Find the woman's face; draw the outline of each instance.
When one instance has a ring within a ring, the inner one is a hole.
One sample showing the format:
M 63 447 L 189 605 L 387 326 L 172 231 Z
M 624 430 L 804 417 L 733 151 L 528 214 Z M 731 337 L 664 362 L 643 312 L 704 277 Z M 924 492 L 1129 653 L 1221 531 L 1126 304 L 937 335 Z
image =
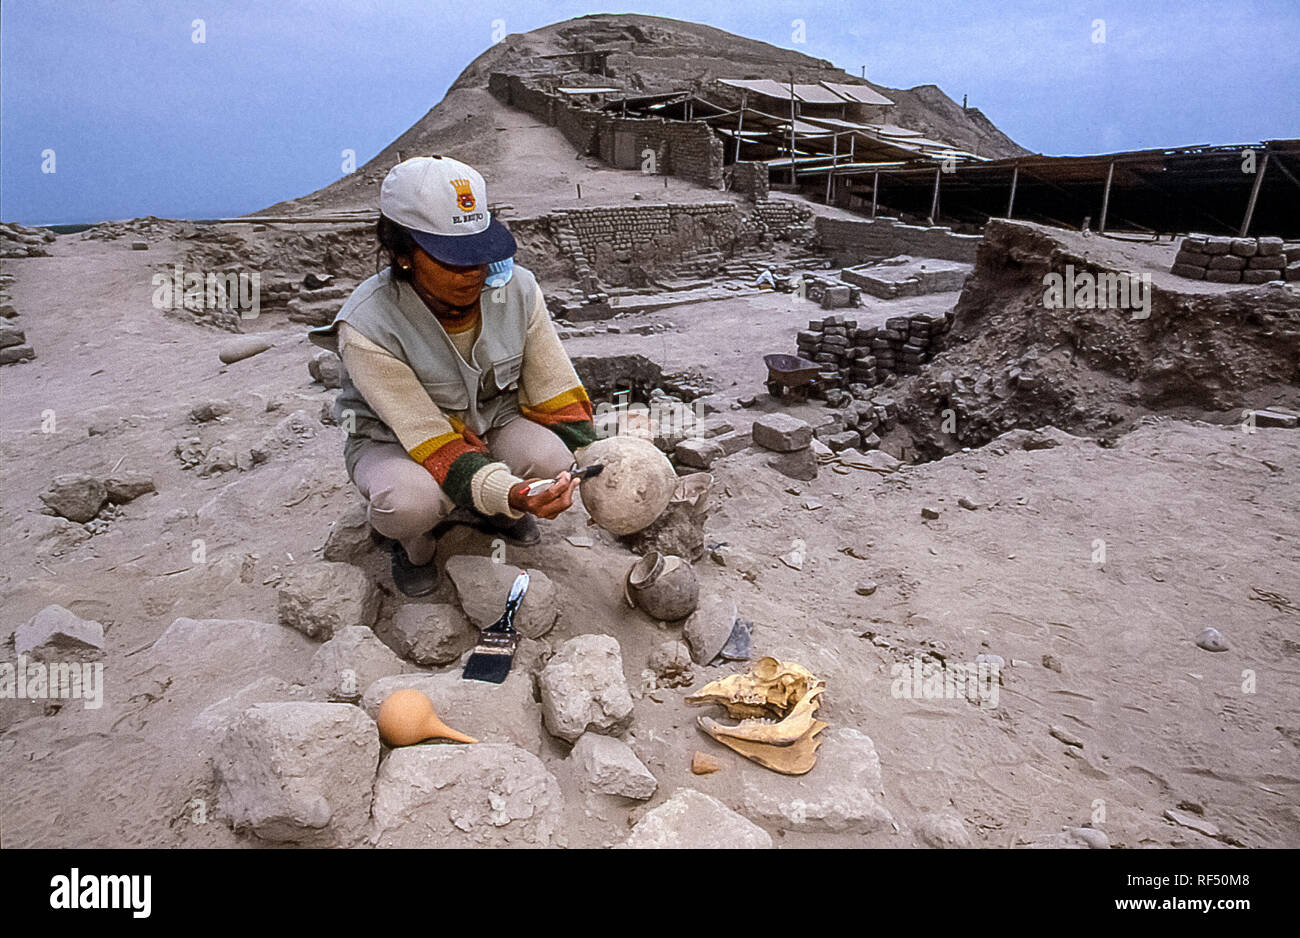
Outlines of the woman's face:
M 488 265 L 458 266 L 444 264 L 417 248 L 411 258 L 412 281 L 418 293 L 427 301 L 431 298 L 446 306 L 461 308 L 471 307 L 477 303 L 486 280 Z

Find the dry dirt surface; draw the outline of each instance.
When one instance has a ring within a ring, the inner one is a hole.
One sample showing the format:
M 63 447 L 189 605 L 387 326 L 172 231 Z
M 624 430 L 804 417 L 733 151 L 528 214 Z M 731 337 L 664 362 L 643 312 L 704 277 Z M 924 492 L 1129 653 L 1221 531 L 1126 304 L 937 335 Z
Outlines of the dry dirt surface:
M 564 796 L 558 846 L 621 845 L 635 821 L 687 788 L 712 796 L 768 832 L 775 846 L 1082 845 L 1073 827 L 1103 832 L 1110 846 L 1300 847 L 1300 524 L 1300 433 L 1150 417 L 1106 446 L 1056 430 L 1014 431 L 982 446 L 888 474 L 825 466 L 813 482 L 794 482 L 767 467 L 768 453 L 751 448 L 717 461 L 706 557 L 695 564 L 703 593 L 729 596 L 754 627 L 754 651 L 801 663 L 827 682 L 821 716 L 830 725 L 819 765 L 799 780 L 774 775 L 716 744 L 699 730 L 685 694 L 741 666 L 695 667 L 691 684 L 640 693 L 651 649 L 682 632 L 625 606 L 621 583 L 635 556 L 575 509 L 544 525 L 542 545 L 507 549 L 508 562 L 542 571 L 553 581 L 561 618 L 529 655 L 538 663 L 573 635 L 613 636 L 635 701 L 625 739 L 658 783 L 648 801 L 583 792 L 569 745 L 543 731 L 537 703 L 525 697 L 511 717 L 541 740 L 536 753 Z M 250 324 L 275 346 L 251 358 L 223 366 L 215 349 L 231 335 L 166 316 L 151 305 L 150 275 L 186 249 L 173 239 L 134 253 L 126 242 L 60 238 L 45 256 L 4 263 L 36 359 L 2 369 L 0 661 L 15 660 L 14 631 L 51 603 L 104 624 L 104 702 L 0 700 L 0 835 L 5 846 L 262 846 L 265 842 L 228 826 L 215 777 L 221 721 L 250 703 L 310 699 L 306 673 L 319 643 L 276 623 L 283 580 L 318 559 L 332 527 L 360 502 L 342 470 L 342 431 L 318 419 L 332 393 L 310 379 L 304 329 L 270 312 Z M 571 340 L 571 353 L 642 349 L 666 367 L 706 365 L 718 380 L 720 415 L 741 427 L 779 406 L 762 392 L 761 351 L 786 349 L 817 307 L 770 293 L 665 310 L 672 332 Z M 145 472 L 157 487 L 86 526 L 43 514 L 40 495 L 59 473 L 107 474 Z M 894 665 L 972 664 L 980 654 L 1002 659 L 996 707 L 960 699 L 908 699 L 896 687 Z M 256 643 L 215 635 L 211 644 L 151 647 L 178 617 L 266 622 Z M 195 436 L 199 452 L 262 450 L 263 461 L 202 476 L 176 455 Z M 392 589 L 385 556 L 373 551 L 354 560 L 382 592 L 375 632 L 382 635 L 406 600 Z M 440 564 L 454 554 L 490 555 L 490 540 L 461 527 L 440 544 Z M 490 714 L 441 713 L 449 724 L 474 735 Z M 231 405 L 217 420 L 194 424 L 191 408 L 218 399 Z M 845 762 L 875 789 L 845 793 L 837 780 Z M 1204 627 L 1219 629 L 1229 650 L 1210 653 L 1195 644 Z M 696 751 L 714 756 L 723 770 L 696 777 L 689 767 Z M 790 409 L 813 420 L 825 409 L 812 402 Z M 757 394 L 753 409 L 731 410 L 728 401 Z M 433 602 L 456 602 L 447 576 Z M 800 570 L 779 559 L 799 550 Z M 859 318 L 885 313 L 874 300 Z M 956 295 L 924 298 L 951 307 Z

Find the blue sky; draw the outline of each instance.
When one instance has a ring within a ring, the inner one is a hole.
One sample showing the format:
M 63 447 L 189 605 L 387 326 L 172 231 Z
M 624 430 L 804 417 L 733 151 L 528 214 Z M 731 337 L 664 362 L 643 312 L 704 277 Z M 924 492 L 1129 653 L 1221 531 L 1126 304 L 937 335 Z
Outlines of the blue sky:
M 0 219 L 31 224 L 79 222 L 153 214 L 174 217 L 236 215 L 312 191 L 340 176 L 340 150 L 353 148 L 361 165 L 434 106 L 460 71 L 491 42 L 494 19 L 514 33 L 593 12 L 636 12 L 697 21 L 824 59 L 890 87 L 935 83 L 959 103 L 964 94 L 1013 139 L 1031 150 L 1058 154 L 1300 136 L 1300 4 L 1293 0 L 967 0 L 765 0 L 761 3 L 705 0 L 646 0 L 632 8 L 566 0 L 471 3 L 431 0 L 4 0 L 0 16 Z M 203 19 L 206 42 L 193 42 L 193 20 Z M 54 150 L 54 173 L 41 172 L 46 150 Z M 1105 21 L 1105 43 L 1092 41 L 1098 19 Z M 803 42 L 797 41 L 795 20 L 803 21 Z

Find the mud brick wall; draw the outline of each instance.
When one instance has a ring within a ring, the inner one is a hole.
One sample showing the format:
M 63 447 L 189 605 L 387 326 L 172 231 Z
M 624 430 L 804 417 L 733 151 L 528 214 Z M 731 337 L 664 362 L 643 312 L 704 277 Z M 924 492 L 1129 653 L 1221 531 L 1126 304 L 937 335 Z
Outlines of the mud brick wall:
M 806 229 L 813 214 L 810 209 L 792 202 L 780 199 L 776 200 L 763 199 L 755 201 L 755 214 L 773 235 L 784 236 L 791 234 L 791 229 Z
M 957 234 L 947 227 L 928 227 L 903 224 L 891 219 L 853 220 L 818 217 L 815 223 L 824 251 L 839 265 L 850 266 L 867 259 L 892 257 L 902 254 L 974 263 L 976 250 L 982 236 Z
M 769 171 L 766 163 L 755 161 L 737 161 L 731 167 L 733 178 L 732 191 L 747 193 L 756 201 L 764 201 L 768 199 L 769 191 Z
M 493 73 L 489 77 L 489 91 L 502 102 L 525 111 L 558 128 L 581 154 L 595 153 L 606 163 L 614 164 L 615 132 L 630 131 L 635 134 L 635 152 L 638 164 L 645 149 L 655 151 L 656 174 L 673 175 L 716 189 L 723 188 L 723 143 L 706 123 L 694 121 L 673 121 L 660 118 L 623 118 L 574 104 L 561 95 L 549 92 L 516 75 Z
M 1300 264 L 1289 264 L 1283 240 L 1275 237 L 1241 238 L 1191 236 L 1183 239 L 1171 271 L 1175 275 L 1190 279 L 1219 283 L 1242 284 L 1258 284 L 1276 280 L 1300 280 Z
M 557 127 L 580 154 L 586 155 L 599 151 L 599 127 L 601 120 L 600 114 L 593 110 L 576 106 L 569 102 L 553 107 Z
M 553 241 L 579 277 L 594 273 L 607 283 L 642 285 L 645 273 L 717 265 L 738 248 L 757 242 L 762 231 L 731 202 L 706 202 L 597 207 L 557 211 L 546 216 Z

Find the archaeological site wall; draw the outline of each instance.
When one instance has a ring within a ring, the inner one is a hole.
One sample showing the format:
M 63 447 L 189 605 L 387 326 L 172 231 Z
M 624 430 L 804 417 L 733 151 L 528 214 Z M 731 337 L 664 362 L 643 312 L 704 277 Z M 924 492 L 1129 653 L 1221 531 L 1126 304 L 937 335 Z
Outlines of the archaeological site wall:
M 489 78 L 489 91 L 502 102 L 530 113 L 558 129 L 580 153 L 598 156 L 609 165 L 630 169 L 650 167 L 653 174 L 677 176 L 710 188 L 723 188 L 723 143 L 706 123 L 695 121 L 675 121 L 658 118 L 624 118 L 576 104 L 561 95 L 549 92 L 516 75 L 493 73 Z
M 907 225 L 892 219 L 874 219 L 852 220 L 817 217 L 815 224 L 823 249 L 835 264 L 850 265 L 864 259 L 892 257 L 903 254 L 973 263 L 982 236 L 955 233 L 950 228 Z

